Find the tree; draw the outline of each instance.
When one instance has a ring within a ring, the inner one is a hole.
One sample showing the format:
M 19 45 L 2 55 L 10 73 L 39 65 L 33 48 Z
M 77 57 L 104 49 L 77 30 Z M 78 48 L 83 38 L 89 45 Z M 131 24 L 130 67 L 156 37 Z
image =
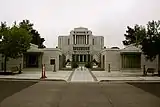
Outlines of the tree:
M 45 46 L 43 44 L 45 40 L 43 39 L 45 38 L 41 38 L 39 33 L 37 33 L 39 32 L 34 29 L 33 28 L 33 24 L 29 22 L 31 21 L 27 20 L 23 20 L 23 21 L 19 23 L 20 27 L 21 27 L 27 30 L 32 37 L 32 39 L 31 43 L 37 45 L 38 45 L 39 48 L 45 48 Z
M 133 28 L 129 27 L 128 26 L 128 30 L 125 32 L 128 33 L 124 35 L 126 38 L 127 39 L 123 41 L 123 44 L 126 45 L 135 44 L 136 46 L 141 45 L 141 49 L 146 58 L 147 59 L 151 61 L 152 61 L 156 58 L 157 54 L 159 56 L 158 73 L 160 76 L 160 21 L 156 21 L 152 20 L 154 21 L 149 21 L 146 27 L 147 28 L 137 25 Z
M 22 56 L 23 53 L 27 51 L 30 47 L 30 43 L 32 38 L 31 37 L 29 34 L 29 32 L 25 29 L 18 25 L 17 26 L 15 22 L 14 25 L 10 27 L 7 26 L 6 22 L 1 22 L 0 31 L 0 36 L 3 37 L 2 41 L 0 43 L 0 52 L 4 57 L 4 70 L 6 73 L 6 63 L 8 59 L 9 61 L 9 58 L 13 58 L 15 59 Z
M 126 40 L 123 41 L 123 44 L 126 45 L 134 44 L 136 46 L 141 45 L 142 42 L 146 35 L 146 30 L 144 26 L 135 25 L 134 28 L 132 28 L 128 26 L 127 25 L 127 29 L 126 34 L 124 34 Z

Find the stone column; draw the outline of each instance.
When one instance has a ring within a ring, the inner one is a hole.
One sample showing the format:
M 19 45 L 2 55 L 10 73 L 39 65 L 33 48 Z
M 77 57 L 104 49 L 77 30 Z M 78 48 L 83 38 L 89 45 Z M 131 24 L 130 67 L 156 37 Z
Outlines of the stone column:
M 85 44 L 85 36 L 83 36 L 83 44 Z
M 82 44 L 84 44 L 84 36 L 82 36 Z
M 81 37 L 79 35 L 79 44 L 81 44 Z
M 81 45 L 82 43 L 82 36 L 80 36 L 81 40 Z
M 84 55 L 82 55 L 82 62 L 84 62 Z
M 76 42 L 77 40 L 77 44 L 79 44 L 79 36 L 75 35 L 77 36 Z
M 86 45 L 87 43 L 87 34 L 86 36 Z
M 79 45 L 79 36 L 77 36 L 78 41 L 77 39 Z
M 77 35 L 75 35 L 75 44 L 77 44 Z
M 84 38 L 85 40 L 84 44 L 86 44 L 86 34 Z
M 76 44 L 76 35 L 74 35 L 74 44 Z

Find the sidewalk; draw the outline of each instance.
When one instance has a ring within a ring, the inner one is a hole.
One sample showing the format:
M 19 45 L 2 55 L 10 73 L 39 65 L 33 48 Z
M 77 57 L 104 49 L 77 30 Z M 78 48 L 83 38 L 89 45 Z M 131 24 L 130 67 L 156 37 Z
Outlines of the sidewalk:
M 0 79 L 21 79 L 24 80 L 22 79 L 33 80 L 40 80 L 41 76 L 41 72 L 39 71 L 27 71 L 29 72 L 26 71 L 21 74 L 9 75 L 0 75 Z M 67 81 L 67 80 L 69 77 L 72 71 L 59 71 L 55 72 L 51 71 L 46 71 L 46 76 L 48 77 L 44 79 L 47 80 L 63 80 Z
M 110 72 L 104 71 L 92 71 L 93 75 L 94 74 L 98 81 L 159 81 L 160 83 L 160 77 L 156 76 L 151 76 L 151 74 L 147 75 L 149 76 L 144 76 L 143 77 L 142 72 L 125 72 L 115 71 L 108 73 Z

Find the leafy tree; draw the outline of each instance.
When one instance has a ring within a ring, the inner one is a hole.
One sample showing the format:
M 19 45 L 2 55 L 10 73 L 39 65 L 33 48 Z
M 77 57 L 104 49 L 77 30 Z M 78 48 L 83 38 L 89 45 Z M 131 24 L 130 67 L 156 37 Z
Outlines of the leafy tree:
M 21 54 L 25 52 L 30 48 L 30 43 L 32 38 L 31 37 L 29 34 L 29 32 L 25 29 L 20 26 L 16 25 L 16 23 L 14 23 L 14 25 L 10 27 L 7 26 L 6 22 L 1 22 L 0 31 L 0 36 L 3 37 L 2 41 L 0 43 L 0 52 L 4 57 L 4 70 L 6 73 L 6 63 L 9 58 L 14 58 L 14 59 L 19 57 L 23 55 Z
M 37 33 L 39 32 L 34 29 L 33 28 L 33 24 L 29 22 L 31 21 L 27 20 L 24 20 L 18 24 L 20 25 L 20 26 L 28 31 L 30 32 L 28 33 L 32 36 L 32 40 L 31 43 L 37 45 L 38 45 L 39 48 L 45 48 L 45 46 L 43 44 L 45 40 L 43 39 L 45 38 L 41 38 L 39 33 Z
M 149 23 L 148 21 L 147 28 L 147 32 L 146 36 L 143 41 L 142 44 L 142 50 L 146 56 L 146 58 L 151 60 L 151 61 L 155 59 L 157 55 L 160 55 L 160 21 L 150 21 Z
M 136 46 L 141 45 L 142 42 L 146 35 L 146 30 L 144 26 L 135 25 L 134 28 L 132 28 L 128 26 L 127 27 L 126 35 L 125 33 L 124 35 L 126 39 L 126 40 L 123 41 L 123 44 L 126 45 L 134 44 Z
M 123 44 L 126 45 L 135 44 L 136 46 L 141 45 L 141 51 L 142 49 L 144 56 L 145 54 L 146 59 L 148 59 L 152 61 L 156 58 L 157 54 L 159 57 L 158 72 L 160 76 L 160 21 L 156 21 L 152 20 L 154 21 L 149 21 L 146 27 L 146 28 L 142 26 L 137 25 L 133 28 L 129 27 L 126 27 L 129 29 L 125 32 L 128 33 L 124 35 L 126 38 L 127 39 L 123 41 Z

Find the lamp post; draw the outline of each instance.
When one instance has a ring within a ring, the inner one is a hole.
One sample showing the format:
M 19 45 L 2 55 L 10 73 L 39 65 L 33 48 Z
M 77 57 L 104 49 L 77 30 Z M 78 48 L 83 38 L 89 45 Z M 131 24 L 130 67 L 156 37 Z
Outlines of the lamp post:
M 2 67 L 1 69 L 4 70 L 3 59 L 3 55 L 1 56 L 2 58 L 1 68 Z M 2 34 L 0 41 L 0 43 L 3 41 L 4 37 Z

